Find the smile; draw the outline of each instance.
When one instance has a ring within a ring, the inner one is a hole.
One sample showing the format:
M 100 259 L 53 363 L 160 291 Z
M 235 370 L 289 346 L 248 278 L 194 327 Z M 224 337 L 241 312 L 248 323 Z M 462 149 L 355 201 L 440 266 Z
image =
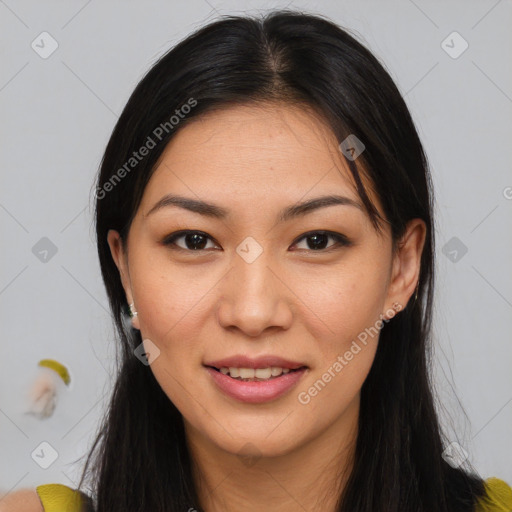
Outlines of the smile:
M 276 399 L 284 395 L 297 385 L 299 381 L 305 374 L 307 370 L 305 366 L 295 369 L 284 368 L 280 367 L 250 368 L 224 367 L 218 368 L 210 366 L 205 367 L 213 381 L 216 388 L 226 395 L 239 401 L 250 403 L 259 403 L 268 402 Z

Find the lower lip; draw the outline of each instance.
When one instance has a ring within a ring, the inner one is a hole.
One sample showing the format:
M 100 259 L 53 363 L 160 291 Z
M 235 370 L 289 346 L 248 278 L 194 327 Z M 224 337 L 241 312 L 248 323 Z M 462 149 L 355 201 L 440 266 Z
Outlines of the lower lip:
M 284 374 L 278 377 L 264 381 L 243 381 L 235 379 L 216 370 L 210 367 L 205 367 L 216 384 L 224 393 L 233 398 L 246 403 L 261 403 L 270 401 L 278 398 L 286 393 L 295 386 L 305 373 L 306 368 Z

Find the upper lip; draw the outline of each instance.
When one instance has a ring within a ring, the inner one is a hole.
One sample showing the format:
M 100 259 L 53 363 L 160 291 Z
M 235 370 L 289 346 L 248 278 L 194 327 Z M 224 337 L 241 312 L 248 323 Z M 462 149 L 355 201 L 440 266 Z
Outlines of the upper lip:
M 278 367 L 291 369 L 295 369 L 307 366 L 302 363 L 297 362 L 284 359 L 278 356 L 270 355 L 265 355 L 254 358 L 243 355 L 237 355 L 229 357 L 204 363 L 205 366 L 210 366 L 219 369 L 223 367 L 246 368 L 252 368 L 256 369 L 259 368 Z

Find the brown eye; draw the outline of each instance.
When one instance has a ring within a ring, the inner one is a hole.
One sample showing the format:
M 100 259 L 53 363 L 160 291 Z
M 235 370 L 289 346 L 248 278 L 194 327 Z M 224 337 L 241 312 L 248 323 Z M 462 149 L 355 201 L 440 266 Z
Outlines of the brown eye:
M 298 249 L 305 250 L 316 252 L 328 252 L 332 249 L 351 246 L 352 242 L 344 235 L 338 233 L 326 231 L 312 231 L 301 236 L 292 246 L 296 246 L 301 240 L 306 240 L 306 247 Z M 212 237 L 201 231 L 189 230 L 174 233 L 166 237 L 162 243 L 174 250 L 180 250 L 192 252 L 210 249 L 216 247 L 207 247 L 209 241 L 213 241 Z M 335 240 L 329 246 L 329 239 Z M 184 239 L 179 245 L 176 241 Z
M 164 245 L 175 246 L 174 248 L 191 251 L 199 251 L 207 249 L 208 240 L 213 240 L 207 234 L 199 231 L 182 231 L 171 234 L 163 240 Z M 177 244 L 176 241 L 182 239 L 184 246 Z
M 352 242 L 344 235 L 337 233 L 326 231 L 315 231 L 304 234 L 299 240 L 306 240 L 306 247 L 303 249 L 315 251 L 327 251 L 333 248 L 345 247 L 352 245 Z M 336 242 L 327 246 L 329 238 Z M 293 245 L 297 245 L 297 242 Z

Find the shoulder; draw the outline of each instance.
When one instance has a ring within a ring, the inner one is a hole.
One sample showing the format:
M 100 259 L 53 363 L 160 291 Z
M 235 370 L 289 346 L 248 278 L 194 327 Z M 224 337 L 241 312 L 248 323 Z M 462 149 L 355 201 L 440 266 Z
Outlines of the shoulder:
M 44 512 L 44 509 L 37 493 L 36 489 L 23 489 L 17 491 L 11 492 L 3 496 L 0 496 L 0 512 Z
M 0 499 L 0 512 L 87 512 L 92 510 L 92 501 L 86 494 L 62 484 L 45 484 L 36 487 L 35 489 L 29 489 L 12 492 Z
M 504 481 L 498 478 L 493 477 L 485 480 L 486 495 L 479 500 L 476 508 L 476 512 L 509 512 L 512 508 L 512 488 Z

